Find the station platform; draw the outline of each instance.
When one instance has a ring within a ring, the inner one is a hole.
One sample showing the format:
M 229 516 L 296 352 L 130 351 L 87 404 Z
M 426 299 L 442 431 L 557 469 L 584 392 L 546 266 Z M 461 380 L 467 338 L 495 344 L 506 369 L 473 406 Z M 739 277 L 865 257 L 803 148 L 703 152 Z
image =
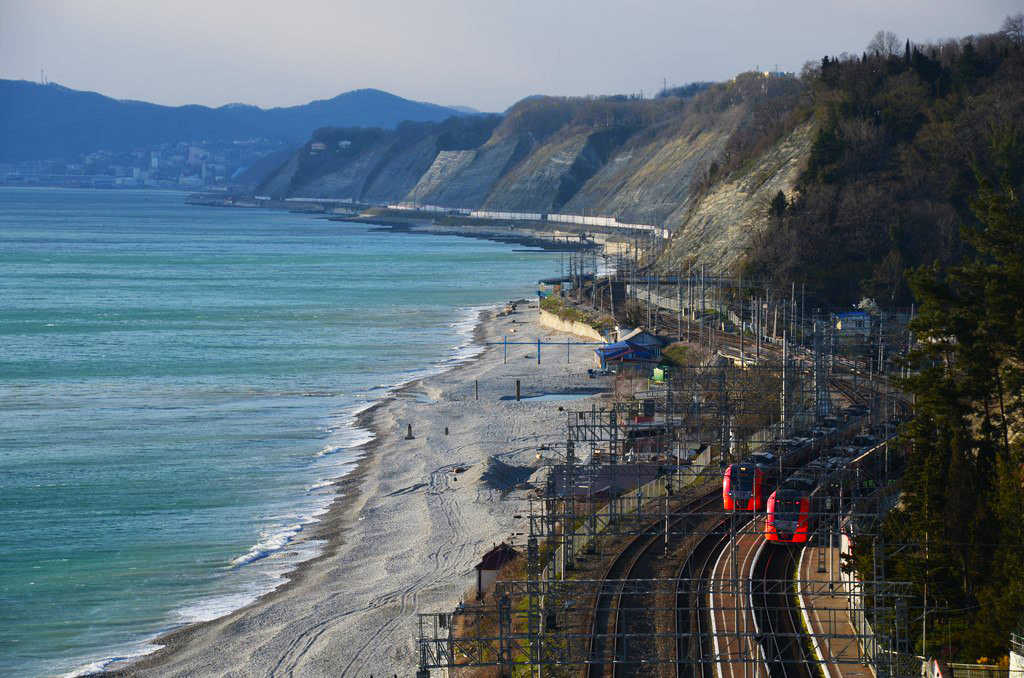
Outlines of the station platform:
M 875 673 L 862 652 L 857 632 L 849 611 L 860 604 L 852 601 L 848 586 L 843 581 L 840 568 L 840 549 L 836 547 L 809 545 L 802 550 L 799 562 L 799 577 L 798 596 L 803 621 L 811 637 L 811 644 L 826 678 L 876 678 Z

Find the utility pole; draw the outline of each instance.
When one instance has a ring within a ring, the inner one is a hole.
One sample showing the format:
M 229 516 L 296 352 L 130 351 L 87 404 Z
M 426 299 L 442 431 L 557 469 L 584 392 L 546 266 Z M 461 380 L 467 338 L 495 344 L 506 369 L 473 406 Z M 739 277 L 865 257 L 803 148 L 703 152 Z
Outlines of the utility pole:
M 682 304 L 683 300 L 682 293 L 681 271 L 677 271 L 677 324 L 679 339 L 681 342 L 683 339 L 682 320 L 683 308 Z
M 703 336 L 705 309 L 705 301 L 706 297 L 705 290 L 705 271 L 704 264 L 701 265 L 700 294 L 700 316 L 699 318 L 700 344 L 703 345 Z
M 757 307 L 755 310 L 756 314 L 756 327 L 755 331 L 756 353 L 756 364 L 760 366 L 760 353 L 763 327 L 762 326 L 762 311 L 765 310 L 766 305 L 761 297 L 756 297 Z
M 739 323 L 740 345 L 740 351 L 741 369 L 745 367 L 744 350 L 744 314 L 743 316 L 744 308 L 742 293 L 742 288 L 741 290 L 739 300 Z
M 652 331 L 652 314 L 650 269 L 649 268 L 646 272 L 646 300 L 647 314 L 646 312 L 647 320 L 646 325 L 648 331 Z
M 883 314 L 880 309 L 879 316 L 879 336 L 878 359 L 878 373 L 883 376 L 884 373 L 884 346 L 883 323 Z
M 691 283 L 693 274 L 692 266 L 688 266 L 687 277 L 687 314 L 687 338 L 690 338 L 693 315 L 693 296 Z
M 615 318 L 614 295 L 615 286 L 614 283 L 615 276 L 617 275 L 617 264 L 611 271 L 609 277 L 609 299 L 610 313 L 613 319 Z
M 804 334 L 804 327 L 805 295 L 805 283 L 802 283 L 801 288 L 800 317 L 800 341 L 803 346 L 805 337 Z
M 796 308 L 795 285 L 795 281 L 791 283 L 791 297 L 789 309 L 789 335 L 790 337 L 794 336 L 794 329 Z
M 787 423 L 787 403 L 788 351 L 788 338 L 784 330 L 783 339 L 782 380 L 781 389 L 780 417 L 781 425 L 781 438 L 787 438 L 787 433 L 786 429 Z

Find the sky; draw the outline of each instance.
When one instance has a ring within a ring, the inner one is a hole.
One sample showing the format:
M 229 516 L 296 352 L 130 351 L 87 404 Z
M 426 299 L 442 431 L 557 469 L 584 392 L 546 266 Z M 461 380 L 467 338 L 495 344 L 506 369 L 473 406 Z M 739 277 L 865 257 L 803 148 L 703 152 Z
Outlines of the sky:
M 143 100 L 167 105 L 245 103 L 266 107 L 293 105 L 363 87 L 379 88 L 412 99 L 498 112 L 530 94 L 575 95 L 656 92 L 665 81 L 671 86 L 699 80 L 722 80 L 755 68 L 794 71 L 826 54 L 860 53 L 877 30 L 884 29 L 917 42 L 997 31 L 1006 15 L 1024 12 L 1024 0 L 710 0 L 619 1 L 607 0 L 291 0 L 171 0 L 0 0 L 0 77 L 39 81 L 42 68 L 50 81 L 119 98 Z

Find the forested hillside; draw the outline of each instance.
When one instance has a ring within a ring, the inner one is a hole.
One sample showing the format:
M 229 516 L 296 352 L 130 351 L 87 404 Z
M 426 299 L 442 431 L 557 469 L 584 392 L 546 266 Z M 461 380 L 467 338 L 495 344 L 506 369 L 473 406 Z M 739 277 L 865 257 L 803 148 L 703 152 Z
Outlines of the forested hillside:
M 901 434 L 909 456 L 899 504 L 886 521 L 880 556 L 890 578 L 914 582 L 921 601 L 928 604 L 927 647 L 917 646 L 917 653 L 971 662 L 1005 657 L 1008 637 L 1024 620 L 1024 303 L 1024 209 L 1021 198 L 1024 187 L 1024 136 L 1017 120 L 990 131 L 987 162 L 976 165 L 973 180 L 980 188 L 966 203 L 974 218 L 961 232 L 965 260 L 954 266 L 925 266 L 910 275 L 910 288 L 921 307 L 913 327 L 920 341 L 909 362 L 915 370 L 904 386 L 915 395 L 915 417 Z M 871 544 L 858 544 L 861 572 L 871 573 Z
M 962 226 L 978 222 L 969 205 L 979 188 L 974 168 L 993 166 L 999 142 L 1024 115 L 1024 59 L 1019 32 L 1009 31 L 921 45 L 881 32 L 862 55 L 828 56 L 809 63 L 799 75 L 747 72 L 725 83 L 700 83 L 664 92 L 654 100 L 622 96 L 575 98 L 530 96 L 502 115 L 464 123 L 429 123 L 389 132 L 381 130 L 325 129 L 262 184 L 260 191 L 276 197 L 331 197 L 376 202 L 407 202 L 456 208 L 599 215 L 668 228 L 674 234 L 656 265 L 669 272 L 695 264 L 771 280 L 782 289 L 805 283 L 810 304 L 847 306 L 868 295 L 885 306 L 909 306 L 913 301 L 905 270 L 932 263 L 956 264 L 969 249 L 959 236 Z M 313 144 L 328 139 L 326 152 Z M 342 150 L 337 141 L 353 141 Z
M 826 57 L 803 74 L 807 98 L 801 105 L 810 112 L 817 130 L 793 195 L 777 203 L 768 227 L 754 242 L 748 261 L 748 274 L 772 275 L 784 288 L 790 281 L 805 282 L 818 299 L 834 303 L 854 303 L 864 294 L 884 304 L 908 306 L 913 300 L 904 270 L 933 262 L 952 263 L 963 257 L 966 246 L 960 235 L 961 227 L 978 223 L 969 203 L 979 190 L 978 170 L 989 171 L 1020 132 L 1019 123 L 1024 117 L 1024 52 L 1018 39 L 1008 34 L 993 34 L 933 45 L 919 45 L 891 40 L 860 56 Z
M 1009 635 L 1024 623 L 1024 200 L 1024 15 L 1008 19 L 1004 33 L 934 46 L 904 45 L 903 54 L 876 54 L 856 59 L 823 61 L 814 93 L 822 121 L 797 200 L 780 211 L 772 231 L 782 244 L 760 250 L 762 265 L 782 265 L 838 297 L 859 292 L 842 275 L 861 275 L 861 290 L 891 300 L 913 299 L 920 307 L 912 326 L 918 342 L 908 361 L 912 376 L 903 385 L 915 398 L 915 417 L 900 434 L 909 458 L 898 505 L 886 520 L 877 562 L 872 562 L 873 544 L 857 543 L 858 567 L 867 576 L 879 565 L 890 579 L 912 582 L 928 613 L 917 620 L 916 653 L 962 661 L 1005 661 Z M 826 238 L 819 226 L 828 222 L 849 238 Z M 786 256 L 785 246 L 799 250 Z

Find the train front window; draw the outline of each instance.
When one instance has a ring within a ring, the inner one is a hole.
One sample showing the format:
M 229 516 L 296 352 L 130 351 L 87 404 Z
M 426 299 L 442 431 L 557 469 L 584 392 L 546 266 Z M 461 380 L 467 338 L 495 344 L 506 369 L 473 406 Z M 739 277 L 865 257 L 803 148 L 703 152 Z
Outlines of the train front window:
M 800 510 L 800 498 L 779 498 L 776 500 L 774 512 L 776 520 L 783 521 L 795 521 L 798 519 Z
M 735 474 L 735 489 L 740 492 L 752 492 L 753 488 L 754 477 L 753 470 L 749 468 L 737 468 Z

